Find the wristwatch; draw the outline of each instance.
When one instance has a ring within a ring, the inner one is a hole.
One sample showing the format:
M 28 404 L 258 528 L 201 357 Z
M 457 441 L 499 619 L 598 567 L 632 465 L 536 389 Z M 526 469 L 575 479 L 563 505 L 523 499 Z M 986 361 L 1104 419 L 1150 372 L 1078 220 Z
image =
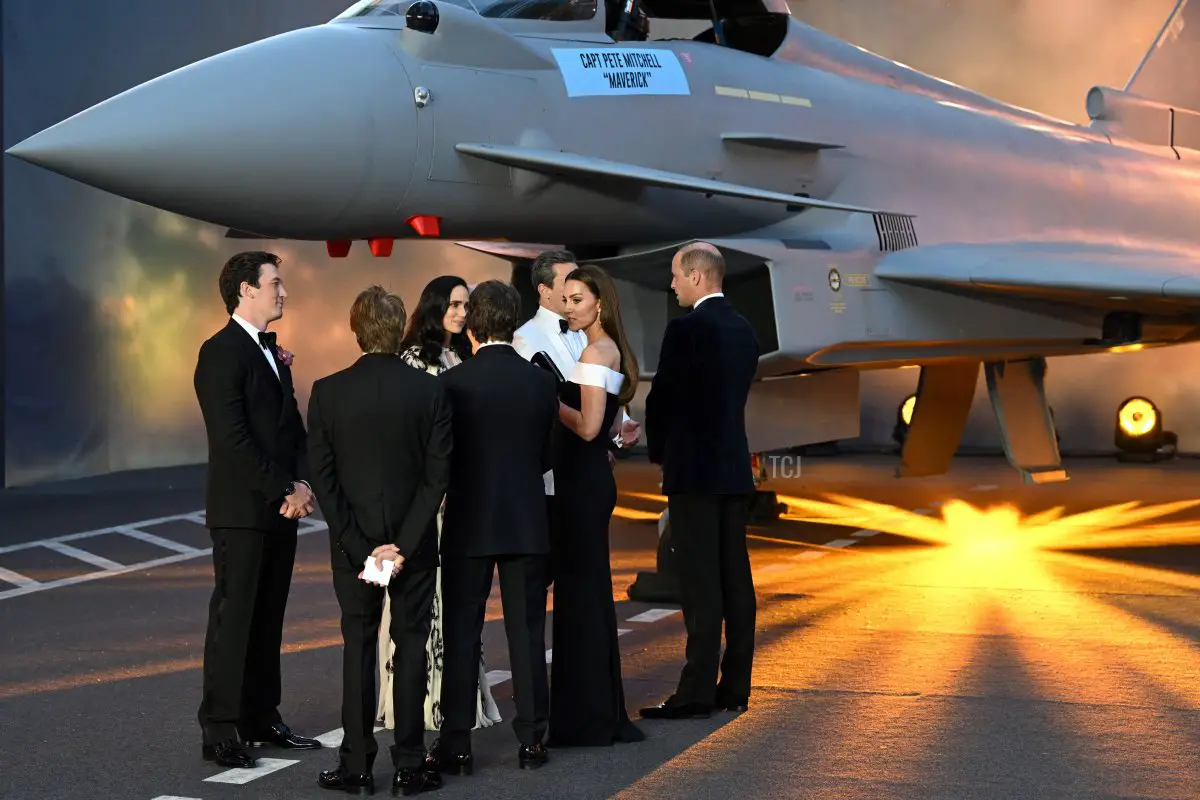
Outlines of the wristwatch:
M 289 496 L 295 493 L 296 487 L 296 482 L 294 481 L 289 483 L 284 493 L 285 497 Z

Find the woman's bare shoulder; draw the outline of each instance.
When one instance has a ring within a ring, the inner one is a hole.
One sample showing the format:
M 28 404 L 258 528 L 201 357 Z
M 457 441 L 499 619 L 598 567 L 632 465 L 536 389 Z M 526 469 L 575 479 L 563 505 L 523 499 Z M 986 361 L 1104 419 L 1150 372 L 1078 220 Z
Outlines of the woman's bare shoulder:
M 600 365 L 616 371 L 620 363 L 620 351 L 616 344 L 611 338 L 605 337 L 587 346 L 581 354 L 580 362 Z

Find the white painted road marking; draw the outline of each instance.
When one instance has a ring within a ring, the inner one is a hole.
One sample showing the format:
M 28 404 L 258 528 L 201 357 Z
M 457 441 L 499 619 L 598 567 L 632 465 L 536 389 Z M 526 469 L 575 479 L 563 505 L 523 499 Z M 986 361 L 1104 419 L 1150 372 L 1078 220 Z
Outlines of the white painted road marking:
M 299 760 L 264 758 L 256 758 L 257 765 L 253 768 L 235 768 L 203 779 L 207 782 L 243 785 L 271 773 L 278 771 L 294 764 L 300 763 Z
M 19 587 L 38 587 L 43 586 L 38 581 L 0 567 L 0 581 L 4 581 Z M 0 593 L 1 598 L 4 593 Z
M 202 525 L 205 519 L 203 510 L 195 512 L 162 517 L 98 529 L 12 545 L 0 547 L 0 554 L 22 550 L 45 545 L 54 542 L 69 542 L 101 535 L 122 532 L 124 528 L 143 527 L 149 527 L 160 524 L 182 520 L 194 522 Z
M 316 741 L 320 742 L 323 748 L 334 749 L 340 746 L 344 737 L 344 728 L 339 728 L 321 735 L 317 737 L 315 737 Z
M 324 748 L 333 749 L 340 747 L 344 737 L 344 728 L 338 728 L 314 738 L 321 743 Z M 376 725 L 373 729 L 374 734 L 386 730 L 384 726 Z
M 793 560 L 802 561 L 819 559 L 824 557 L 826 553 L 819 551 L 805 551 L 790 557 Z
M 826 547 L 841 548 L 856 544 L 858 540 L 850 539 L 839 539 L 827 543 Z
M 506 681 L 510 680 L 512 676 L 511 671 L 503 670 L 490 670 L 486 675 L 489 687 L 497 685 Z
M 203 550 L 179 543 L 138 529 L 132 526 L 120 528 L 120 533 L 153 545 L 185 554 L 200 554 Z M 205 520 L 201 519 L 198 524 L 203 525 Z M 196 521 L 189 517 L 187 521 Z
M 972 487 L 971 491 L 988 491 L 993 490 L 998 488 L 998 485 L 977 485 Z
M 652 622 L 679 612 L 679 609 L 651 609 L 629 618 L 629 622 Z M 489 687 L 511 680 L 512 675 L 510 670 L 491 670 L 485 674 Z M 553 648 L 545 650 L 546 664 L 552 663 Z M 618 637 L 630 632 L 634 629 L 624 629 L 618 628 L 617 633 Z
M 94 580 L 123 574 L 135 571 L 178 562 L 196 557 L 191 555 L 180 554 L 128 566 L 118 570 L 109 570 L 82 574 L 45 583 L 41 583 L 0 592 L 0 599 L 6 599 L 38 591 L 69 586 Z M 210 548 L 203 553 L 212 552 Z
M 878 530 L 872 530 L 865 529 L 856 531 L 851 535 L 855 537 L 866 538 L 872 537 L 880 533 Z
M 118 570 L 126 566 L 62 542 L 51 542 L 43 545 L 48 549 L 90 564 L 103 570 Z
M 13 545 L 0 547 L 0 555 L 37 548 L 47 549 L 92 565 L 100 570 L 42 583 L 15 572 L 0 567 L 0 580 L 15 587 L 0 592 L 0 600 L 44 590 L 63 587 L 165 565 L 211 554 L 212 548 L 197 549 L 147 532 L 140 529 L 170 522 L 186 521 L 203 527 L 205 518 L 203 510 L 182 514 L 162 517 Z M 67 543 L 109 534 L 120 534 L 176 552 L 175 554 L 128 565 L 122 565 Z M 298 536 L 327 529 L 327 524 L 320 520 L 308 518 L 299 521 Z
M 200 800 L 200 798 L 194 798 L 175 796 L 158 796 L 152 800 Z

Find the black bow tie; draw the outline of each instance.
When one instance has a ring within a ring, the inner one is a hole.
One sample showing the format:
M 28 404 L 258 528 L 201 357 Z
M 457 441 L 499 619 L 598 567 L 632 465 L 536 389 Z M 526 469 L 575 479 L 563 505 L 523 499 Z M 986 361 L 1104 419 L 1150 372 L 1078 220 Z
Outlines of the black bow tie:
M 566 334 L 569 330 L 569 323 L 564 319 L 560 319 L 559 324 L 560 330 L 562 334 Z
M 272 332 L 264 332 L 260 331 L 258 334 L 258 338 L 261 347 L 269 349 L 274 349 L 276 345 L 276 333 Z

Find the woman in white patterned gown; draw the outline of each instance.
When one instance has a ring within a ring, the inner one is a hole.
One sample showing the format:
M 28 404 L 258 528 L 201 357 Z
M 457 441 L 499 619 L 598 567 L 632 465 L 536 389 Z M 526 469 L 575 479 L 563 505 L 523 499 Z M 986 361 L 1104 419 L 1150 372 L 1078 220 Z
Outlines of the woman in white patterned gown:
M 425 288 L 410 318 L 406 334 L 401 343 L 401 356 L 410 366 L 438 375 L 471 356 L 471 347 L 465 333 L 466 306 L 469 294 L 467 283 L 457 276 L 441 276 L 431 281 Z M 440 708 L 443 660 L 441 571 L 438 567 L 435 594 L 431 615 L 431 632 L 427 643 L 426 692 L 424 712 L 426 730 L 440 730 L 442 719 Z M 389 636 L 390 604 L 386 600 L 379 634 L 380 693 L 377 721 L 389 729 L 395 728 L 392 701 L 392 660 L 395 647 Z M 481 654 L 477 700 L 476 728 L 488 727 L 502 721 L 487 680 L 485 665 Z M 443 514 L 439 509 L 437 523 L 440 540 Z

